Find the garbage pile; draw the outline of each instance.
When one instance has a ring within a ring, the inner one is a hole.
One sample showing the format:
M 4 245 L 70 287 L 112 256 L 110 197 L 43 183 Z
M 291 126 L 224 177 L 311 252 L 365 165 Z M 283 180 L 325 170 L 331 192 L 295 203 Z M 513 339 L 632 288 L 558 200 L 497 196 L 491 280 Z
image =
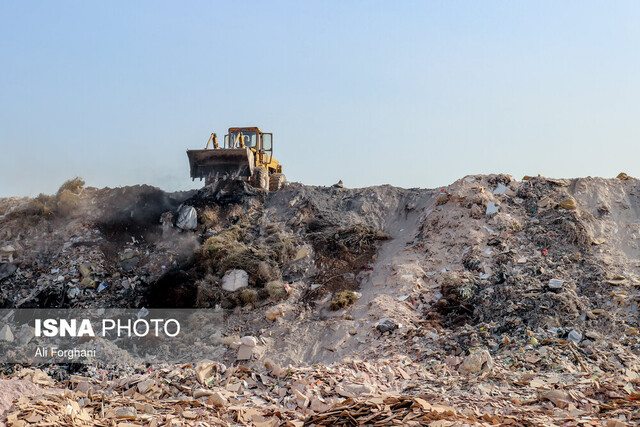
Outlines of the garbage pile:
M 524 342 L 560 338 L 586 345 L 592 344 L 605 335 L 628 342 L 630 351 L 636 351 L 637 311 L 637 249 L 629 252 L 623 245 L 611 244 L 621 240 L 617 235 L 637 228 L 637 217 L 628 223 L 615 223 L 609 216 L 610 207 L 603 207 L 612 201 L 595 200 L 588 186 L 603 185 L 605 180 L 587 179 L 570 181 L 533 178 L 518 183 L 505 176 L 495 176 L 487 179 L 468 177 L 451 186 L 438 197 L 434 210 L 423 217 L 416 249 L 432 254 L 429 263 L 434 271 L 424 273 L 428 280 L 439 284 L 438 301 L 426 309 L 426 317 L 447 325 L 475 325 L 475 332 L 464 339 L 465 347 L 482 345 L 495 351 L 517 340 Z M 442 247 L 441 235 L 448 236 L 454 243 Z M 625 201 L 618 200 L 618 210 L 626 210 Z M 614 182 L 618 187 L 629 186 L 626 181 Z M 488 212 L 489 205 L 495 206 L 498 211 Z M 467 223 L 467 227 L 460 227 L 461 222 Z
M 220 425 L 239 424 L 262 425 L 476 425 L 514 424 L 623 425 L 638 423 L 640 327 L 638 323 L 640 236 L 638 181 L 625 175 L 614 179 L 588 178 L 563 180 L 531 176 L 519 181 L 507 175 L 476 175 L 437 189 L 315 187 L 292 183 L 270 194 L 238 181 L 218 181 L 198 191 L 170 194 L 145 186 L 104 189 L 86 188 L 77 179 L 65 184 L 57 195 L 26 199 L 0 199 L 0 306 L 4 308 L 83 308 L 102 307 L 215 309 L 223 314 L 219 329 L 206 344 L 214 348 L 209 359 L 180 365 L 104 364 L 28 366 L 2 365 L 6 379 L 26 379 L 37 368 L 53 382 L 43 386 L 53 394 L 29 394 L 16 401 L 7 414 L 8 424 L 49 423 L 60 425 Z M 0 340 L 16 339 L 21 331 L 0 329 Z

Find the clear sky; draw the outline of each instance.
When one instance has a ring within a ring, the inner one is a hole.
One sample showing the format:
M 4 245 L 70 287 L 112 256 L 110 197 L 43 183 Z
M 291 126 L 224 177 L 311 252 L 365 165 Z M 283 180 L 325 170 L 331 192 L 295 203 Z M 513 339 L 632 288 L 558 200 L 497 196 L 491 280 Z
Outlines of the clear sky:
M 223 136 L 229 126 L 257 126 L 274 133 L 275 156 L 283 163 L 288 180 L 328 186 L 342 179 L 348 188 L 386 183 L 407 187 L 437 187 L 474 173 L 541 174 L 554 177 L 640 175 L 640 1 L 284 1 L 184 2 L 172 1 L 0 1 L 0 196 L 52 193 L 68 178 L 81 175 L 89 185 L 101 187 L 146 183 L 173 190 L 199 187 L 190 181 L 186 148 L 203 148 L 211 131 Z

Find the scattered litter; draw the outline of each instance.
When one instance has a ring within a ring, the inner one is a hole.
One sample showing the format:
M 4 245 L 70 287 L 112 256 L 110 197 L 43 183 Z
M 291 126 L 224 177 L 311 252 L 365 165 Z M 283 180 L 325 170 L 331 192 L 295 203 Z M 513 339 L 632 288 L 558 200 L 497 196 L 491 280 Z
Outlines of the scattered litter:
M 248 286 L 248 274 L 246 271 L 237 269 L 235 270 L 230 270 L 226 272 L 222 280 L 222 289 L 226 291 L 233 292 Z
M 494 214 L 498 213 L 499 209 L 499 207 L 496 203 L 492 202 L 488 202 L 487 207 L 485 213 L 488 216 L 494 215 Z
M 4 325 L 0 330 L 0 341 L 11 342 L 15 341 L 14 340 L 14 336 L 9 326 L 8 325 Z
M 195 208 L 187 205 L 183 205 L 178 212 L 178 218 L 177 216 L 176 226 L 183 230 L 196 230 L 198 222 L 197 213 Z
M 548 283 L 549 288 L 552 289 L 560 289 L 563 287 L 564 281 L 565 280 L 555 279 L 550 279 Z
M 504 185 L 505 184 L 499 183 L 497 187 L 493 190 L 493 194 L 498 195 L 504 195 L 505 193 L 508 189 L 509 188 Z
M 389 319 L 381 319 L 377 326 L 376 324 L 376 329 L 381 333 L 390 332 L 394 331 L 397 327 L 396 323 Z
M 466 357 L 462 363 L 459 368 L 460 372 L 467 374 L 473 374 L 481 372 L 490 372 L 493 368 L 494 363 L 493 359 L 487 350 L 483 349 L 475 352 Z
M 568 339 L 577 343 L 579 343 L 582 341 L 582 337 L 583 338 L 581 333 L 575 330 L 571 330 L 568 335 Z

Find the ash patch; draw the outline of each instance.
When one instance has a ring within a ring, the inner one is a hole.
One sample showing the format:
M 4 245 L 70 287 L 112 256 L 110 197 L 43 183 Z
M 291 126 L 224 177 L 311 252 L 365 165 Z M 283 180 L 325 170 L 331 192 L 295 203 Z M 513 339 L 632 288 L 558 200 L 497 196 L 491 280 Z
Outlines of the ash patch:
M 185 199 L 189 198 L 189 193 L 167 193 L 155 187 L 143 185 L 102 190 L 107 193 L 95 201 L 100 212 L 95 224 L 107 238 L 112 241 L 130 240 L 131 236 L 148 240 L 155 240 L 161 231 L 160 220 L 162 213 L 169 211 L 175 211 Z
M 183 270 L 171 270 L 159 278 L 148 290 L 147 296 L 148 306 L 151 308 L 190 308 L 195 307 L 197 295 L 197 287 L 191 275 L 187 272 Z

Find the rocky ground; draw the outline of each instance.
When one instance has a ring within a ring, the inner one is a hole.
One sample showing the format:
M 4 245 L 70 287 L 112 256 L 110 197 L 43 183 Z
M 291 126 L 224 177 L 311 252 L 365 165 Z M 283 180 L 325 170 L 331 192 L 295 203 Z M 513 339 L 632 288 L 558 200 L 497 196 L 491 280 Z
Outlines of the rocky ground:
M 169 194 L 148 186 L 107 189 L 84 188 L 81 181 L 68 181 L 55 196 L 0 199 L 0 304 L 4 309 L 38 308 L 197 308 L 220 313 L 221 324 L 208 338 L 209 357 L 184 364 L 108 363 L 26 365 L 4 363 L 0 385 L 12 403 L 4 415 L 8 425 L 331 425 L 596 425 L 619 426 L 640 423 L 638 294 L 640 258 L 640 198 L 638 181 L 622 175 L 615 179 L 587 178 L 565 180 L 531 177 L 518 181 L 506 175 L 468 176 L 439 189 L 404 189 L 386 186 L 357 189 L 305 186 L 294 182 L 269 195 L 240 182 L 220 182 L 198 191 Z M 28 326 L 12 329 L 0 321 L 1 348 L 32 338 Z

